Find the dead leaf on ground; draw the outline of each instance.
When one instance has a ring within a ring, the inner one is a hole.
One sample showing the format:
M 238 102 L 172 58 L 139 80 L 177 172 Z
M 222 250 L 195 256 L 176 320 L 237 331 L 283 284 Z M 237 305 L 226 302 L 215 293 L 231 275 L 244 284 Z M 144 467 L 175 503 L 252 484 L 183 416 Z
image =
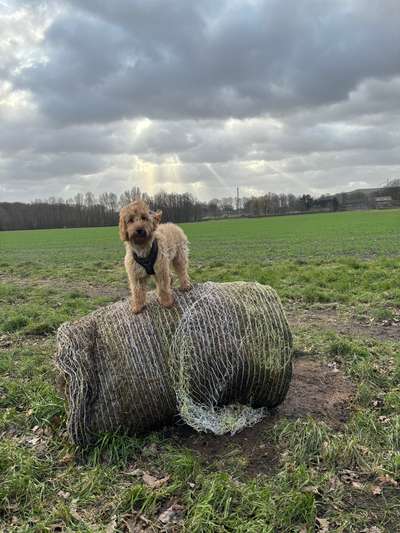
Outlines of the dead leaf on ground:
M 341 479 L 344 483 L 350 484 L 354 481 L 359 479 L 359 475 L 355 472 L 351 470 L 347 469 L 343 469 L 339 474 Z
M 158 526 L 156 526 L 149 520 L 143 515 L 136 514 L 138 515 L 125 515 L 122 520 L 122 522 L 125 526 L 124 531 L 127 533 L 154 533 L 154 531 L 159 530 Z
M 61 465 L 62 464 L 66 464 L 71 463 L 74 459 L 74 455 L 70 453 L 66 453 L 60 460 Z
M 173 504 L 166 510 L 159 515 L 158 519 L 164 524 L 168 524 L 174 521 L 178 518 L 179 518 L 185 508 L 181 505 L 177 504 Z
M 316 520 L 318 523 L 319 529 L 317 530 L 321 533 L 325 533 L 329 531 L 329 521 L 326 519 L 317 517 Z
M 397 488 L 398 486 L 398 482 L 393 478 L 387 474 L 383 475 L 378 476 L 377 480 L 379 484 L 372 487 L 372 494 L 376 496 L 381 495 L 385 486 L 391 486 Z
M 107 525 L 106 529 L 106 533 L 114 533 L 117 527 L 117 520 L 115 516 L 113 516 L 110 523 Z
M 164 485 L 169 481 L 170 477 L 171 476 L 165 476 L 164 478 L 158 479 L 145 472 L 142 478 L 144 483 L 151 488 L 156 489 L 157 489 Z
M 145 532 L 147 528 L 144 528 L 141 524 L 137 524 L 137 522 L 135 518 L 127 518 L 123 521 L 126 527 L 128 533 L 143 533 Z
M 380 476 L 378 478 L 380 485 L 390 485 L 396 487 L 398 487 L 398 482 L 387 474 Z
M 376 496 L 382 494 L 382 487 L 378 486 L 374 486 L 372 490 L 372 494 Z
M 301 489 L 305 492 L 311 493 L 314 494 L 318 494 L 319 492 L 317 487 L 315 486 L 313 486 L 309 485 L 311 486 L 306 486 Z

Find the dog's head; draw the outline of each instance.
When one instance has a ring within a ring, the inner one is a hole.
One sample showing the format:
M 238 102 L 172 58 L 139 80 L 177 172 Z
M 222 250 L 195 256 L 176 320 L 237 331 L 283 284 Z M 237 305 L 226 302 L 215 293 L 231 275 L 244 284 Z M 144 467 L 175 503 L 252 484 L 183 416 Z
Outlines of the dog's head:
M 162 212 L 160 211 L 154 212 L 150 210 L 146 203 L 141 200 L 137 200 L 124 207 L 121 209 L 120 214 L 119 225 L 120 237 L 122 241 L 126 241 L 140 246 L 145 244 L 151 239 L 152 235 L 161 219 Z

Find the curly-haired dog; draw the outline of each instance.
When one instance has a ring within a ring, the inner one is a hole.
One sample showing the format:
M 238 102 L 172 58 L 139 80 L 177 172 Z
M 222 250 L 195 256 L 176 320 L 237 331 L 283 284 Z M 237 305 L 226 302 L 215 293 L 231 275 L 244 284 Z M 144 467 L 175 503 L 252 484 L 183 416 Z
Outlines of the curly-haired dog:
M 154 275 L 158 294 L 161 305 L 168 308 L 173 306 L 173 296 L 171 288 L 171 265 L 179 277 L 181 290 L 189 290 L 191 286 L 188 274 L 188 243 L 187 238 L 182 229 L 172 223 L 160 224 L 161 212 L 152 212 L 144 201 L 138 200 L 121 209 L 119 223 L 120 237 L 126 247 L 125 263 L 132 295 L 132 308 L 135 313 L 140 313 L 145 305 L 146 297 L 146 283 L 150 275 Z

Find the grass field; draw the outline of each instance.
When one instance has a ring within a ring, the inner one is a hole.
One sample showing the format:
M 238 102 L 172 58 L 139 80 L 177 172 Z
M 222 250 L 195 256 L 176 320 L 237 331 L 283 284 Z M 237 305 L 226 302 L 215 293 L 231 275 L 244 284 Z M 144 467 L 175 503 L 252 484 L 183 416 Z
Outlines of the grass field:
M 197 281 L 257 280 L 278 289 L 294 332 L 297 354 L 294 383 L 287 402 L 270 419 L 232 438 L 197 435 L 185 428 L 167 429 L 144 437 L 104 436 L 92 450 L 74 450 L 65 433 L 65 407 L 54 386 L 55 378 L 52 362 L 57 327 L 64 321 L 74 319 L 128 294 L 122 261 L 123 251 L 116 228 L 102 228 L 0 232 L 0 531 L 77 531 L 81 532 L 144 531 L 239 532 L 322 531 L 397 532 L 400 513 L 400 210 L 375 212 L 342 213 L 259 219 L 239 219 L 183 225 L 191 243 L 191 277 Z M 155 486 L 143 472 L 163 481 Z M 164 525 L 159 516 L 175 518 Z

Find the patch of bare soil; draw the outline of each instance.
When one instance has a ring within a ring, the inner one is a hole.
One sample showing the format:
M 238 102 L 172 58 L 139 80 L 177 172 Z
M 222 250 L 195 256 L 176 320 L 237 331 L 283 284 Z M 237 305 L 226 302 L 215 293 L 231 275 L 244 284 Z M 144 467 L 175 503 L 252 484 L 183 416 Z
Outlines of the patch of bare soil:
M 342 371 L 309 358 L 301 358 L 295 360 L 293 377 L 287 397 L 283 404 L 272 412 L 270 416 L 265 418 L 262 422 L 235 435 L 216 436 L 211 434 L 198 434 L 186 426 L 171 430 L 170 437 L 183 445 L 196 451 L 204 462 L 214 462 L 219 459 L 221 463 L 235 461 L 235 457 L 244 457 L 247 463 L 246 474 L 252 476 L 273 471 L 279 460 L 279 455 L 276 449 L 270 442 L 268 435 L 274 424 L 282 418 L 296 419 L 310 416 L 324 421 L 333 428 L 339 429 L 347 419 L 354 390 L 354 386 L 345 376 Z
M 302 309 L 286 310 L 286 315 L 291 327 L 310 326 L 324 330 L 332 330 L 345 335 L 375 338 L 384 341 L 390 340 L 400 342 L 400 316 L 394 320 L 384 320 L 382 321 L 370 319 L 365 319 L 365 321 L 356 320 L 353 318 L 346 319 L 337 312 L 337 310 L 330 308 L 316 309 L 310 310 Z

